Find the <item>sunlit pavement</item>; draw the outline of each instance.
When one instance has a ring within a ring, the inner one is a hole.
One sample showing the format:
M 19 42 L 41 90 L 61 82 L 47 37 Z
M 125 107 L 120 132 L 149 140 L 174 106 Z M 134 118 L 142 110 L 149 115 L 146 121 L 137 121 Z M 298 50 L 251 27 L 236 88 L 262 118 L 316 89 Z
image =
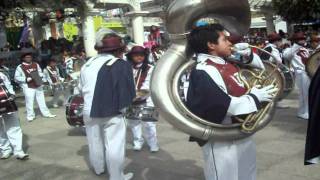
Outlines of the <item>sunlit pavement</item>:
M 44 118 L 38 114 L 36 120 L 30 123 L 26 122 L 23 104 L 23 99 L 19 99 L 21 108 L 19 109 L 22 127 L 24 134 L 24 148 L 30 155 L 29 161 L 20 161 L 13 158 L 0 161 L 0 180 L 82 180 L 107 179 L 107 174 L 97 176 L 91 171 L 88 162 L 88 147 L 86 143 L 86 138 L 83 129 L 70 127 L 65 120 L 65 111 L 64 107 L 55 109 L 51 109 L 52 113 L 57 114 L 57 118 L 51 119 Z M 296 110 L 298 105 L 297 96 L 297 92 L 290 94 L 290 96 L 282 102 L 286 104 L 290 107 L 286 109 L 278 109 L 275 115 L 273 122 L 266 128 L 255 135 L 257 146 L 257 154 L 258 180 L 320 180 L 320 168 L 318 165 L 312 166 L 304 166 L 303 161 L 305 140 L 307 121 L 296 118 Z M 188 136 L 174 129 L 165 121 L 158 122 L 158 134 L 161 150 L 157 153 L 150 153 L 146 146 L 141 152 L 136 152 L 131 149 L 131 135 L 129 130 L 128 133 L 127 158 L 126 165 L 126 171 L 134 172 L 134 180 L 197 180 L 204 179 L 202 168 L 203 161 L 200 148 L 194 143 L 188 143 Z

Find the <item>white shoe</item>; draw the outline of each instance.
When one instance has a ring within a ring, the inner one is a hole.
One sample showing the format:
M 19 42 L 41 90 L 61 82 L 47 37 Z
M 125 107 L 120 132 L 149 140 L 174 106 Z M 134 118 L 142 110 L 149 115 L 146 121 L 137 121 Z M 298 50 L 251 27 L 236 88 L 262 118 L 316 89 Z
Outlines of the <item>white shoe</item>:
M 134 174 L 130 172 L 126 174 L 125 173 L 124 178 L 125 180 L 129 180 L 133 178 Z
M 157 145 L 153 146 L 150 147 L 150 152 L 158 152 L 159 150 L 159 146 Z
M 282 102 L 278 102 L 276 106 L 278 108 L 282 109 L 286 109 L 290 107 L 289 105 Z
M 12 153 L 11 151 L 9 152 L 2 153 L 1 159 L 7 159 L 11 157 Z
M 21 160 L 27 160 L 29 156 L 29 155 L 23 152 L 15 154 L 16 159 Z
M 302 119 L 307 120 L 309 119 L 309 115 L 307 114 L 298 114 L 297 117 Z
M 52 118 L 56 117 L 56 115 L 50 114 L 43 116 L 47 118 Z
M 31 121 L 35 120 L 35 117 L 31 118 L 27 118 L 28 123 L 29 122 L 33 122 Z
M 133 149 L 133 150 L 137 151 L 141 151 L 142 147 L 143 147 L 143 143 L 141 144 L 134 144 Z
M 53 104 L 53 106 L 52 104 L 53 108 L 58 108 L 60 106 L 57 104 Z

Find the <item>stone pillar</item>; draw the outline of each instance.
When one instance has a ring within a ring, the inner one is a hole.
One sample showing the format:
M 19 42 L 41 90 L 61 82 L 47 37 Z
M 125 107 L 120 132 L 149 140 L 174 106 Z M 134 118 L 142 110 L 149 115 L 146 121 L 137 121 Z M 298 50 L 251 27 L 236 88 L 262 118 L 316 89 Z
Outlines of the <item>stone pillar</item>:
M 273 13 L 264 13 L 265 19 L 266 19 L 267 27 L 267 33 L 269 34 L 276 31 L 276 30 L 273 20 L 274 20 L 273 17 Z
M 141 16 L 136 16 L 138 17 L 133 17 L 132 20 L 133 36 L 134 42 L 139 45 L 143 45 L 144 41 L 144 32 L 143 17 Z
M 131 17 L 131 21 L 133 33 L 133 39 L 135 43 L 139 45 L 143 45 L 144 41 L 144 32 L 143 17 L 141 13 L 141 10 L 140 1 L 136 0 L 130 0 L 129 3 L 131 11 L 132 16 Z
M 87 1 L 86 3 L 87 7 L 86 11 L 82 13 L 82 30 L 84 42 L 84 45 L 86 53 L 87 56 L 90 57 L 97 55 L 97 51 L 94 49 L 95 43 L 95 33 L 93 16 L 90 15 L 90 11 L 92 10 L 94 5 L 91 3 Z

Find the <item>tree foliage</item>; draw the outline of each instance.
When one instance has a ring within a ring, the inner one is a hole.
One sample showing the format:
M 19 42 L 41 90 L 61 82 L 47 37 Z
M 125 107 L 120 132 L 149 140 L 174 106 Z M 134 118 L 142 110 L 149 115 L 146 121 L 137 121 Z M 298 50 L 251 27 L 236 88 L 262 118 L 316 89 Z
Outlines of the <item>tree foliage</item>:
M 307 22 L 316 21 L 320 19 L 320 1 L 318 0 L 272 0 L 272 3 L 273 7 L 278 15 L 282 16 L 285 20 L 292 23 L 296 23 Z

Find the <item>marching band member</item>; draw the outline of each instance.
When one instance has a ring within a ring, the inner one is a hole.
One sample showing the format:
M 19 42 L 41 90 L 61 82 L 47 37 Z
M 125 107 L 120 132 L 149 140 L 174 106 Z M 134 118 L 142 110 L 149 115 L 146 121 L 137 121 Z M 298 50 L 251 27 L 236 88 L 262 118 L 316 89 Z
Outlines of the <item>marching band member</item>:
M 134 46 L 131 50 L 126 56 L 128 61 L 132 63 L 133 70 L 136 87 L 136 91 L 143 90 L 149 90 L 151 76 L 153 71 L 153 66 L 148 63 L 149 51 L 148 49 L 141 46 Z M 154 122 L 142 122 L 139 120 L 129 120 L 129 125 L 132 131 L 133 135 L 133 145 L 134 145 L 133 149 L 139 151 L 142 149 L 144 143 L 143 133 L 144 135 L 149 146 L 151 152 L 155 152 L 159 151 L 158 140 L 157 142 L 156 123 Z M 152 107 L 154 106 L 150 96 L 147 100 L 146 105 Z M 142 131 L 142 125 L 144 129 L 144 134 Z
M 308 101 L 308 91 L 310 83 L 310 79 L 307 74 L 305 66 L 307 61 L 309 57 L 309 52 L 305 47 L 306 43 L 306 39 L 305 35 L 302 32 L 296 33 L 290 38 L 293 42 L 292 48 L 288 48 L 284 50 L 284 55 L 283 53 L 284 58 L 291 62 L 291 64 L 295 72 L 295 82 L 296 82 L 300 92 L 299 95 L 299 105 L 298 112 L 297 116 L 302 119 L 307 119 L 309 118 Z
M 29 155 L 24 152 L 22 148 L 22 142 L 23 136 L 20 124 L 19 116 L 18 115 L 18 111 L 10 113 L 1 115 L 0 126 L 0 145 L 1 159 L 8 159 L 12 154 L 13 153 L 16 158 L 22 160 L 23 160 L 27 159 Z M 14 98 L 15 94 L 15 93 L 12 86 L 10 81 L 6 75 L 4 73 L 0 72 L 0 84 L 6 88 L 9 92 L 10 94 L 10 98 Z
M 213 123 L 224 124 L 232 124 L 231 116 L 247 114 L 258 111 L 261 102 L 268 102 L 272 100 L 273 94 L 277 89 L 271 85 L 260 89 L 253 87 L 249 94 L 245 94 L 247 91 L 242 83 L 238 80 L 239 72 L 238 68 L 225 59 L 231 55 L 231 44 L 226 38 L 224 28 L 218 24 L 213 24 L 197 27 L 192 30 L 188 38 L 189 51 L 196 53 L 197 60 L 197 64 L 191 73 L 186 105 L 194 114 Z M 227 141 L 220 141 L 210 140 L 206 141 L 195 138 L 189 139 L 197 141 L 202 148 L 205 163 L 204 170 L 206 180 L 256 180 L 256 155 L 255 144 L 252 139 L 252 136 L 241 140 Z M 257 65 L 262 64 L 260 58 L 252 53 L 251 49 L 246 44 L 246 48 L 243 43 L 239 49 L 236 44 L 237 54 L 241 54 L 253 64 Z M 261 65 L 260 68 L 265 68 Z
M 34 120 L 35 119 L 35 115 L 33 107 L 34 99 L 36 98 L 39 108 L 41 112 L 44 117 L 51 118 L 56 117 L 56 115 L 51 114 L 46 104 L 42 85 L 42 75 L 43 77 L 42 71 L 38 64 L 34 62 L 33 61 L 32 53 L 33 51 L 29 49 L 23 49 L 22 52 L 21 58 L 22 62 L 16 69 L 15 74 L 15 80 L 21 87 L 25 96 L 26 107 L 27 113 L 27 120 L 30 122 Z
M 77 69 L 75 69 L 75 64 L 77 63 L 78 59 L 75 52 L 74 51 L 70 57 L 70 52 L 66 51 L 64 51 L 63 53 L 64 65 L 63 63 L 65 73 L 66 75 L 66 80 L 71 81 L 78 81 L 80 76 L 80 71 L 79 73 L 80 68 L 77 72 Z M 77 87 L 69 87 L 72 92 L 73 90 L 73 94 L 79 94 L 79 91 Z
M 62 84 L 64 80 L 65 79 L 61 77 L 57 64 L 56 60 L 52 58 L 52 59 L 49 60 L 47 67 L 43 70 L 44 80 L 49 83 L 50 86 L 53 91 L 54 95 L 52 102 L 53 107 L 56 108 L 60 106 L 58 105 L 59 99 L 62 93 L 64 94 L 64 105 L 70 95 L 70 92 L 67 90 L 65 90 Z
M 265 50 L 269 52 L 273 55 L 273 57 L 266 53 L 261 53 L 261 59 L 266 60 L 270 60 L 271 62 L 282 63 L 282 55 L 279 49 L 282 45 L 282 39 L 280 35 L 276 33 L 272 33 L 268 35 L 268 42 L 264 49 Z M 272 58 L 275 57 L 276 59 Z
M 84 102 L 83 113 L 89 149 L 89 155 L 91 164 L 96 174 L 102 174 L 105 170 L 106 163 L 110 180 L 130 180 L 133 176 L 132 172 L 124 175 L 125 150 L 126 144 L 126 122 L 123 114 L 128 106 L 130 106 L 135 96 L 135 92 L 132 68 L 129 63 L 121 59 L 125 49 L 125 45 L 119 36 L 106 30 L 102 29 L 97 32 L 96 44 L 95 47 L 99 55 L 88 60 L 81 70 L 80 81 L 79 88 L 84 98 Z

